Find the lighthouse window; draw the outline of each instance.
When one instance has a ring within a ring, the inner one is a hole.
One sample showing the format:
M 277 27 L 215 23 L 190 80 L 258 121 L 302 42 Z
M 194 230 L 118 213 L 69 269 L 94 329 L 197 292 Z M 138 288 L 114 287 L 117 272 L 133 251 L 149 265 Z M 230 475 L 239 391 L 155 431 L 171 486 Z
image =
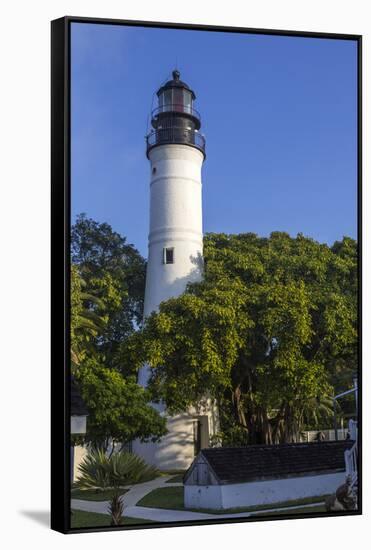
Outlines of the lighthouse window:
M 192 99 L 191 92 L 184 90 L 184 111 L 188 113 L 191 113 L 191 105 Z
M 171 89 L 169 90 L 165 90 L 164 94 L 164 102 L 163 109 L 164 111 L 168 111 L 172 109 L 172 91 Z
M 177 111 L 182 112 L 184 111 L 184 107 L 183 90 L 182 88 L 177 88 L 173 90 L 174 110 Z
M 163 251 L 163 260 L 165 264 L 173 264 L 174 262 L 174 248 L 164 248 Z

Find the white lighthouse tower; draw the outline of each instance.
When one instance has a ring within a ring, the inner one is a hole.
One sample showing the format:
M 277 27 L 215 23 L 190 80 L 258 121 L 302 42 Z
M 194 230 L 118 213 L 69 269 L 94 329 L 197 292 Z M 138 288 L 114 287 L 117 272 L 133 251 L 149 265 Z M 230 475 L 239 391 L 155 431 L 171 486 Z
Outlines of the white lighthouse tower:
M 144 307 L 144 317 L 156 311 L 161 302 L 181 294 L 189 282 L 195 282 L 201 279 L 203 266 L 202 199 L 201 169 L 205 158 L 205 138 L 200 132 L 201 122 L 200 115 L 194 108 L 195 93 L 181 80 L 179 71 L 173 70 L 173 78 L 157 91 L 158 107 L 152 112 L 151 123 L 153 128 L 147 137 L 147 156 L 150 162 L 150 214 L 149 247 Z M 133 450 L 148 462 L 163 470 L 187 468 L 201 448 L 209 447 L 210 436 L 216 432 L 218 426 L 217 409 L 209 401 L 207 406 L 200 406 L 176 416 L 167 416 L 168 434 L 158 443 L 146 443 L 134 442 Z M 149 378 L 149 367 L 143 367 L 139 374 L 139 383 L 145 387 Z M 166 405 L 153 405 L 166 415 Z

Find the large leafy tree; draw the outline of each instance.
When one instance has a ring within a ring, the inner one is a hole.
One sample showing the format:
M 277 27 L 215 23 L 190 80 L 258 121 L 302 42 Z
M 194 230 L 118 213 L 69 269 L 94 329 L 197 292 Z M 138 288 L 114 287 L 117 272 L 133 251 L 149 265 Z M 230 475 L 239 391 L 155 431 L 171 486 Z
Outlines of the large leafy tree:
M 126 239 L 112 229 L 108 223 L 100 223 L 81 214 L 77 218 L 71 232 L 71 255 L 72 263 L 77 266 L 85 285 L 86 292 L 94 295 L 97 301 L 92 302 L 86 294 L 83 300 L 84 308 L 94 312 L 97 316 L 106 318 L 104 329 L 99 331 L 92 342 L 100 356 L 109 366 L 114 366 L 116 361 L 116 355 L 119 345 L 126 336 L 131 333 L 141 324 L 142 320 L 145 277 L 145 261 L 133 246 L 126 243 Z
M 272 233 L 269 238 L 260 238 L 253 234 L 230 235 L 208 234 L 204 240 L 205 272 L 203 281 L 189 286 L 185 294 L 161 304 L 159 312 L 151 314 L 142 330 L 122 345 L 122 353 L 138 364 L 148 362 L 152 368 L 150 388 L 156 398 L 165 400 L 169 409 L 175 413 L 197 402 L 207 394 L 218 400 L 221 411 L 223 443 L 262 442 L 266 443 L 296 441 L 304 426 L 317 424 L 328 416 L 334 387 L 344 389 L 349 386 L 357 366 L 357 248 L 354 240 L 346 238 L 330 247 L 299 235 L 295 239 L 284 233 Z
M 79 439 L 96 447 L 107 449 L 109 444 L 126 443 L 136 438 L 143 440 L 156 440 L 166 433 L 165 419 L 151 406 L 149 393 L 136 383 L 135 364 L 121 362 L 118 350 L 127 337 L 140 325 L 143 305 L 145 263 L 140 254 L 106 223 L 101 224 L 81 214 L 72 228 L 71 239 L 71 361 L 74 378 L 80 389 L 89 412 L 86 436 Z
M 86 358 L 75 372 L 75 380 L 80 384 L 82 395 L 89 411 L 87 434 L 84 438 L 85 443 L 90 443 L 96 448 L 107 449 L 110 444 L 114 449 L 117 444 L 124 445 L 139 437 L 140 441 L 156 441 L 166 432 L 165 420 L 153 407 L 149 405 L 150 397 L 148 392 L 136 383 L 136 376 L 123 377 L 117 370 L 108 368 L 94 358 Z
M 88 351 L 93 352 L 92 343 L 98 335 L 100 331 L 104 330 L 106 324 L 108 320 L 107 316 L 101 317 L 97 314 L 91 306 L 96 306 L 102 310 L 102 304 L 99 299 L 95 296 L 86 292 L 86 283 L 80 274 L 77 266 L 72 264 L 71 269 L 71 360 L 73 365 L 77 366 L 85 358 Z M 90 307 L 85 305 L 90 303 Z

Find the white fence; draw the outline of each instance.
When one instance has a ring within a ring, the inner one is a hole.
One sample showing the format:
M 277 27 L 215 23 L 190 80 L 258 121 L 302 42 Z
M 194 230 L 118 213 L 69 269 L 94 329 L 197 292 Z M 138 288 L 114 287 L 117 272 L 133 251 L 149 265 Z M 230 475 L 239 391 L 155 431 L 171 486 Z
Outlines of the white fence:
M 330 429 L 326 430 L 315 430 L 302 432 L 300 440 L 302 442 L 311 442 L 318 441 L 319 433 L 323 434 L 323 441 L 332 441 L 336 440 L 335 433 L 335 429 Z M 350 431 L 346 428 L 342 429 L 337 429 L 337 438 L 339 441 L 347 439 L 347 435 Z
M 301 433 L 300 441 L 303 442 L 326 441 L 332 441 L 336 440 L 335 431 L 334 429 L 327 429 L 325 430 L 316 430 L 306 431 Z M 346 439 L 357 440 L 357 421 L 350 419 L 348 424 L 348 428 L 337 428 L 337 440 L 341 441 Z
M 357 440 L 350 450 L 345 450 L 345 458 L 346 474 L 350 480 L 350 488 L 357 484 L 358 477 L 358 470 L 357 466 L 358 460 L 358 453 Z
M 346 473 L 349 478 L 350 482 L 350 487 L 354 487 L 357 483 L 358 479 L 358 432 L 357 421 L 351 420 L 349 422 L 349 427 L 350 439 L 354 440 L 355 442 L 350 450 L 345 451 L 345 459 Z
M 351 419 L 350 421 L 349 419 L 349 427 L 350 439 L 355 441 L 357 440 L 358 434 L 357 421 Z

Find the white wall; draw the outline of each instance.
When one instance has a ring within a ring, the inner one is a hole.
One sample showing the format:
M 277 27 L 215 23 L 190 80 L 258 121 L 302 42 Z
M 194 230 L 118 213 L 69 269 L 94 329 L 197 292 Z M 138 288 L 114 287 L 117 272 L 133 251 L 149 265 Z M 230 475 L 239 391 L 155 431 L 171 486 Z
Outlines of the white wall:
M 172 417 L 168 417 L 167 424 L 168 434 L 162 438 L 160 443 L 141 443 L 137 440 L 133 442 L 133 452 L 140 455 L 148 464 L 152 464 L 163 470 L 183 470 L 188 468 L 194 459 L 193 424 L 194 419 L 189 414 L 184 414 Z
M 223 507 L 222 486 L 218 485 L 198 486 L 184 485 L 184 504 L 185 508 L 199 508 L 222 509 Z
M 161 470 L 187 470 L 195 458 L 194 445 L 194 422 L 201 419 L 201 448 L 209 447 L 209 436 L 219 430 L 219 419 L 217 406 L 209 400 L 207 400 L 205 406 L 199 410 L 192 408 L 183 414 L 167 417 L 167 424 L 168 434 L 163 437 L 160 442 L 152 443 L 142 443 L 138 440 L 134 441 L 132 447 L 133 452 L 141 456 L 149 464 L 154 465 Z M 164 405 L 154 404 L 153 406 L 164 413 Z
M 222 509 L 251 506 L 265 504 L 270 504 L 314 496 L 323 495 L 333 493 L 345 480 L 345 472 L 330 474 L 298 477 L 294 478 L 252 482 L 237 484 L 220 485 L 215 488 L 214 486 L 185 486 L 184 497 L 186 507 Z
M 83 446 L 75 445 L 73 453 L 74 453 L 73 460 L 73 481 L 76 481 L 77 478 L 79 473 L 78 468 L 81 463 L 86 456 L 87 456 L 88 452 L 87 448 Z

